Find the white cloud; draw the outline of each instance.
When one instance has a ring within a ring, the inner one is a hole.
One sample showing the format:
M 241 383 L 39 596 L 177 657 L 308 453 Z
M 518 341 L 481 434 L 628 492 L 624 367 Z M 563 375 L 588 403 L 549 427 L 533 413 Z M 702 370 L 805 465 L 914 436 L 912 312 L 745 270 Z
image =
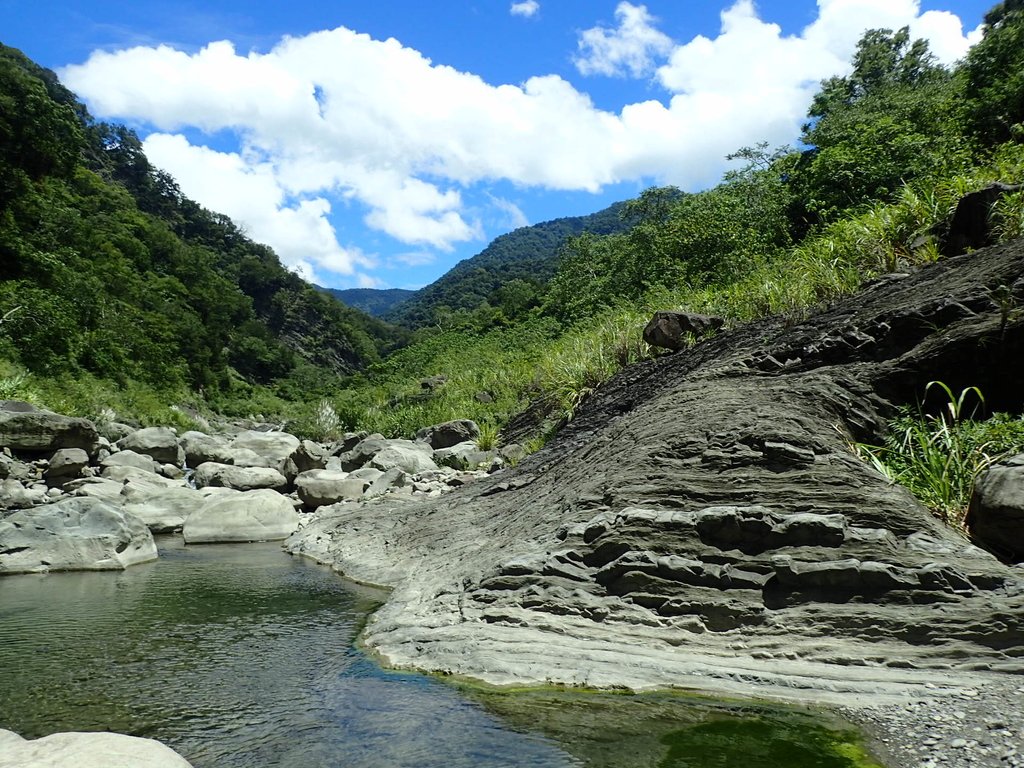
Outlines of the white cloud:
M 504 214 L 503 221 L 506 226 L 511 229 L 515 229 L 529 225 L 529 219 L 519 207 L 511 201 L 488 193 L 488 197 L 493 207 Z
M 540 9 L 540 4 L 535 0 L 522 0 L 522 2 L 513 2 L 510 7 L 510 14 L 528 18 L 536 15 Z
M 557 75 L 534 76 L 520 85 L 490 84 L 475 75 L 436 63 L 393 39 L 380 41 L 344 28 L 285 39 L 267 53 L 239 54 L 229 42 L 215 42 L 192 54 L 163 46 L 94 53 L 84 64 L 63 69 L 61 76 L 100 117 L 147 122 L 158 130 L 144 145 L 153 162 L 176 176 L 185 194 L 244 223 L 251 235 L 272 245 L 293 268 L 306 273 L 322 269 L 349 275 L 372 267 L 372 260 L 357 249 L 343 246 L 328 218 L 333 208 L 351 208 L 371 227 L 422 250 L 442 250 L 483 236 L 477 217 L 489 218 L 465 200 L 469 192 L 486 191 L 488 183 L 501 179 L 523 187 L 594 191 L 618 182 L 671 183 L 692 191 L 719 179 L 727 152 L 764 140 L 777 145 L 794 140 L 820 79 L 846 72 L 857 41 L 865 28 L 910 26 L 913 34 L 927 36 L 939 58 L 948 63 L 963 55 L 970 42 L 956 16 L 935 10 L 921 14 L 918 0 L 819 0 L 818 18 L 798 34 L 784 36 L 778 26 L 760 18 L 751 0 L 740 0 L 722 12 L 720 33 L 671 45 L 644 6 L 619 3 L 616 29 L 595 28 L 581 34 L 582 68 L 628 74 L 650 72 L 656 55 L 664 63 L 653 72 L 663 98 L 627 104 L 617 111 L 599 110 L 588 95 Z M 187 127 L 238 138 L 239 150 L 228 153 L 194 145 L 175 132 Z M 491 199 L 492 212 L 516 217 L 504 200 Z
M 673 49 L 673 40 L 653 26 L 655 20 L 648 12 L 646 6 L 633 4 L 624 1 L 619 3 L 614 13 L 619 25 L 614 29 L 598 26 L 581 32 L 578 42 L 579 55 L 573 59 L 577 69 L 584 75 L 630 76 L 638 78 L 649 74 L 653 67 L 655 57 L 663 57 Z

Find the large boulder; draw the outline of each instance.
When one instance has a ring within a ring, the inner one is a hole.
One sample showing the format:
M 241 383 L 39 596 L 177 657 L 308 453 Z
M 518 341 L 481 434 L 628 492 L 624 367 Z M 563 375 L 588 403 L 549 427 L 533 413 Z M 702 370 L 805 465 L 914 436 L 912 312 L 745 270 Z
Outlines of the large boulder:
M 180 467 L 184 461 L 184 452 L 174 431 L 165 427 L 148 427 L 134 432 L 118 441 L 116 445 L 120 450 L 130 450 L 140 454 L 145 454 L 161 464 L 172 464 Z
M 181 435 L 180 442 L 185 454 L 185 462 L 187 466 L 193 469 L 206 462 L 214 462 L 224 464 L 233 464 L 228 438 L 210 435 L 197 431 L 187 431 Z
M 102 500 L 86 497 L 68 497 L 54 503 L 15 512 L 0 521 L 0 574 L 21 573 L 54 570 L 103 570 L 120 569 L 157 558 L 157 549 L 150 531 L 142 521 Z
M 7 447 L 16 452 L 43 454 L 49 455 L 61 448 L 81 448 L 91 455 L 97 448 L 99 436 L 93 423 L 83 418 L 74 418 L 43 410 L 0 410 L 0 447 Z M 18 401 L 7 401 L 10 408 L 10 403 Z
M 992 467 L 979 477 L 975 485 L 967 518 L 967 525 L 974 540 L 1009 562 L 1024 562 L 1024 453 Z
M 298 475 L 295 482 L 297 493 L 304 505 L 311 508 L 316 508 L 344 501 L 354 501 L 360 499 L 371 482 L 371 480 L 354 477 L 343 471 L 313 469 Z
M 992 211 L 995 204 L 1005 195 L 1024 189 L 1024 185 L 1011 185 L 1000 182 L 994 182 L 978 190 L 964 195 L 958 202 L 947 233 L 943 239 L 940 250 L 943 256 L 954 256 L 992 244 L 995 240 L 993 230 Z
M 207 501 L 207 495 L 200 491 L 185 487 L 165 488 L 149 484 L 128 482 L 122 487 L 120 493 L 124 511 L 137 517 L 145 523 L 153 533 L 169 533 L 181 530 L 188 515 L 201 506 Z
M 182 532 L 186 543 L 202 543 L 268 541 L 285 539 L 299 527 L 299 517 L 291 501 L 277 492 L 265 489 L 243 493 L 218 495 L 210 499 L 186 518 Z
M 643 330 L 643 340 L 652 346 L 674 350 L 678 350 L 687 346 L 690 337 L 698 338 L 720 329 L 724 324 L 724 318 L 695 313 L 679 311 L 657 311 Z
M 432 458 L 433 451 L 427 443 L 409 441 L 405 440 L 390 440 L 385 447 L 376 453 L 370 461 L 370 465 L 382 471 L 386 471 L 393 468 L 398 468 L 408 474 L 415 474 L 435 470 L 437 466 Z
M 264 489 L 284 490 L 288 485 L 287 480 L 278 470 L 267 467 L 244 467 L 207 462 L 202 464 L 195 470 L 194 481 L 197 488 L 203 488 L 208 486 L 229 488 L 241 491 Z
M 89 455 L 81 448 L 63 448 L 54 453 L 44 474 L 47 484 L 51 486 L 57 486 L 82 475 L 83 471 L 89 464 Z
M 159 466 L 156 461 L 148 455 L 136 452 L 130 449 L 125 449 L 111 455 L 101 461 L 100 465 L 103 469 L 116 466 L 127 466 L 136 468 L 146 472 L 157 473 Z
M 283 473 L 290 481 L 294 481 L 297 476 L 310 470 L 325 469 L 330 456 L 329 451 L 319 444 L 309 440 L 303 440 L 286 461 Z
M 7 479 L 0 482 L 0 508 L 15 509 L 28 507 L 41 502 L 45 499 L 45 488 L 33 487 L 27 487 L 17 480 Z
M 341 453 L 338 457 L 340 461 L 342 470 L 349 472 L 356 470 L 366 465 L 378 452 L 382 450 L 391 442 L 380 433 L 373 433 L 360 440 L 355 446 Z
M 466 419 L 460 419 L 422 428 L 416 434 L 416 440 L 428 443 L 434 450 L 449 448 L 458 444 L 474 440 L 479 437 L 480 431 L 478 426 L 474 421 Z
M 233 459 L 231 463 L 237 466 L 267 467 L 283 471 L 287 460 L 300 445 L 299 439 L 291 434 L 280 432 L 263 432 L 251 430 L 241 432 L 234 437 L 230 443 Z
M 191 768 L 190 764 L 172 749 L 154 740 L 113 733 L 71 732 L 59 733 L 28 741 L 10 731 L 0 730 L 0 768 Z

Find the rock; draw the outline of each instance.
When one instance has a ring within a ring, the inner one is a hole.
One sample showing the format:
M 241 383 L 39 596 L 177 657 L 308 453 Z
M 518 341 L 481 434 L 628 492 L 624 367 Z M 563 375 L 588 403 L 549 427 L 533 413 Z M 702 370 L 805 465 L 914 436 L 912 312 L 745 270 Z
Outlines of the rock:
M 123 500 L 120 492 L 124 487 L 124 483 L 115 479 L 96 477 L 87 477 L 71 481 L 63 486 L 63 490 L 67 493 L 76 496 L 84 496 L 99 499 L 119 507 Z
M 181 435 L 180 442 L 185 454 L 185 464 L 190 468 L 194 469 L 203 463 L 210 462 L 225 464 L 233 463 L 231 450 L 227 439 L 219 436 L 213 436 L 197 431 L 189 431 Z
M 431 393 L 437 390 L 446 384 L 448 380 L 448 376 L 444 375 L 435 375 L 421 379 L 419 383 L 422 391 Z
M 50 454 L 62 448 L 79 448 L 90 454 L 94 453 L 97 447 L 99 436 L 93 424 L 85 419 L 69 417 L 43 410 L 0 410 L 0 447 L 9 447 L 12 451 L 33 454 Z
M 100 462 L 100 466 L 104 469 L 111 467 L 132 467 L 147 472 L 156 473 L 159 465 L 150 456 L 138 453 L 130 449 L 123 449 L 111 455 Z
M 179 484 L 178 483 L 163 477 L 150 470 L 139 469 L 133 466 L 121 465 L 112 465 L 103 469 L 100 476 L 104 479 L 116 481 L 122 483 L 129 481 L 154 485 L 162 487 L 171 487 Z
M 187 761 L 170 748 L 154 740 L 112 733 L 72 732 L 58 733 L 33 740 L 26 740 L 11 731 L 0 730 L 0 768 L 192 768 Z
M 171 533 L 181 530 L 188 515 L 206 502 L 208 497 L 200 491 L 184 487 L 165 488 L 152 485 L 128 482 L 121 488 L 120 495 L 124 511 L 135 516 L 144 522 L 153 533 Z
M 724 325 L 724 318 L 680 311 L 657 311 L 643 330 L 643 340 L 652 346 L 676 350 L 686 347 L 688 343 L 688 336 L 699 338 L 719 329 Z
M 27 507 L 43 502 L 45 498 L 45 492 L 31 490 L 15 479 L 8 479 L 0 482 L 0 507 L 11 509 L 15 509 Z
M 462 419 L 426 427 L 417 431 L 415 437 L 417 441 L 426 442 L 435 450 L 448 448 L 469 441 L 474 441 L 479 436 L 480 432 L 478 425 L 472 420 Z
M 448 448 L 436 449 L 432 455 L 433 461 L 439 466 L 443 466 L 461 470 L 475 470 L 481 467 L 489 468 L 495 460 L 499 458 L 497 453 L 493 451 L 480 451 L 475 442 L 467 441 Z
M 55 486 L 60 485 L 67 481 L 80 476 L 89 463 L 89 455 L 81 448 L 65 448 L 59 450 L 50 458 L 49 465 L 44 475 L 48 485 Z
M 195 469 L 194 481 L 197 488 L 203 488 L 207 486 L 224 487 L 242 491 L 261 489 L 283 490 L 288 486 L 287 479 L 275 469 L 264 467 L 245 467 L 205 462 Z
M 432 450 L 429 445 L 425 443 L 402 440 L 390 440 L 384 448 L 374 454 L 370 461 L 370 465 L 382 471 L 397 467 L 408 474 L 413 474 L 438 469 L 432 458 Z
M 373 433 L 360 440 L 356 445 L 338 456 L 341 463 L 341 468 L 345 471 L 352 471 L 362 468 L 377 453 L 387 446 L 389 442 L 382 434 Z
M 966 522 L 973 539 L 984 547 L 1010 562 L 1024 562 L 1024 453 L 991 467 L 978 478 L 975 485 Z
M 364 492 L 364 498 L 375 498 L 404 487 L 408 484 L 408 475 L 398 467 L 394 467 L 381 473 L 371 481 L 369 486 Z
M 69 497 L 53 503 L 15 512 L 0 521 L 0 574 L 33 572 L 51 570 L 101 570 L 120 569 L 157 558 L 157 549 L 151 533 L 142 521 L 101 500 L 87 497 Z
M 331 446 L 329 452 L 330 456 L 337 456 L 351 450 L 363 440 L 370 436 L 369 432 L 363 431 L 351 433 L 345 433 L 342 438 Z
M 170 463 L 180 467 L 184 462 L 184 452 L 174 431 L 165 427 L 149 427 L 138 430 L 127 436 L 117 441 L 116 445 L 121 450 L 131 450 L 138 454 L 144 454 L 149 456 L 158 463 Z
M 992 244 L 993 240 L 991 216 L 992 208 L 1004 195 L 1023 189 L 1024 185 L 1010 185 L 1000 182 L 994 182 L 979 190 L 966 194 L 958 201 L 954 214 L 940 250 L 943 256 L 957 256 L 969 250 L 976 249 Z
M 295 478 L 302 473 L 316 469 L 326 469 L 329 456 L 329 451 L 319 444 L 309 440 L 303 440 L 286 461 L 283 474 L 287 477 L 290 482 L 294 482 Z
M 216 496 L 210 499 L 186 518 L 182 532 L 186 543 L 269 541 L 285 539 L 299 527 L 299 516 L 290 500 L 275 491 L 265 489 Z
M 315 508 L 345 501 L 355 501 L 362 497 L 364 491 L 370 484 L 369 480 L 351 477 L 348 473 L 323 469 L 314 469 L 300 474 L 296 479 L 295 483 L 298 496 L 305 506 Z
M 258 467 L 268 467 L 282 472 L 288 459 L 300 445 L 299 439 L 291 434 L 280 432 L 268 432 L 249 430 L 240 433 L 233 438 L 230 444 L 234 459 L 231 463 L 237 466 Z M 252 453 L 242 454 L 243 451 Z

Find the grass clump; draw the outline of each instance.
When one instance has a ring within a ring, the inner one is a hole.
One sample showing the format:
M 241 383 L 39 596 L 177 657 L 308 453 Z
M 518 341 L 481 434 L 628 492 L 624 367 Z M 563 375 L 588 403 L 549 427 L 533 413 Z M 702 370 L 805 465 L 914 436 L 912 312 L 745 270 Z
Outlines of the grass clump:
M 1024 418 L 999 413 L 982 420 L 973 418 L 984 405 L 983 395 L 977 387 L 964 388 L 957 396 L 944 382 L 929 382 L 927 389 L 938 388 L 946 397 L 945 405 L 937 415 L 926 415 L 920 408 L 915 411 L 906 410 L 892 422 L 883 446 L 857 445 L 858 452 L 889 479 L 906 487 L 943 522 L 964 532 L 966 514 L 976 478 L 990 466 L 1009 455 L 1024 452 Z

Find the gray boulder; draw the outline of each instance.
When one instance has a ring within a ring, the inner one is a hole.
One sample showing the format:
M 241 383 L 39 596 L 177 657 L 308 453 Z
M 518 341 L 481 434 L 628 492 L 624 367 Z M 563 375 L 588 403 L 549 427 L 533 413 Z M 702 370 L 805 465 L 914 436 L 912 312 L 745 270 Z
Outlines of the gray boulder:
M 203 488 L 209 486 L 230 488 L 235 490 L 244 491 L 263 489 L 284 490 L 288 485 L 287 480 L 278 470 L 267 467 L 244 467 L 207 462 L 202 464 L 195 470 L 194 481 L 197 488 Z
M 371 484 L 369 480 L 350 476 L 348 473 L 323 469 L 314 469 L 300 474 L 296 479 L 295 483 L 298 496 L 306 507 L 316 508 L 344 501 L 354 501 L 360 499 L 366 489 Z
M 282 472 L 288 459 L 300 445 L 299 439 L 291 434 L 280 432 L 265 432 L 249 430 L 240 433 L 233 438 L 230 444 L 233 458 L 232 464 L 237 466 L 256 467 L 268 467 Z
M 76 496 L 81 496 L 99 499 L 115 505 L 120 505 L 122 501 L 121 492 L 124 486 L 123 482 L 108 478 L 96 477 L 87 477 L 70 481 L 63 486 L 63 490 L 67 493 Z
M 181 435 L 180 442 L 185 454 L 185 462 L 187 466 L 193 469 L 206 462 L 213 462 L 225 464 L 233 463 L 228 439 L 223 437 L 210 435 L 197 431 L 187 431 Z
M 217 495 L 189 514 L 184 523 L 183 533 L 186 543 L 269 541 L 285 539 L 299 527 L 299 517 L 291 501 L 275 491 L 264 489 L 241 493 Z
M 370 465 L 382 471 L 397 467 L 408 474 L 415 474 L 438 469 L 432 458 L 433 451 L 427 443 L 402 440 L 390 440 L 385 447 L 376 453 L 370 461 Z
M 684 348 L 688 341 L 688 336 L 701 337 L 719 329 L 724 325 L 724 318 L 680 311 L 657 311 L 643 330 L 643 340 L 652 346 L 676 350 Z
M 58 733 L 33 740 L 27 740 L 10 731 L 0 730 L 0 768 L 67 768 L 72 765 L 78 768 L 191 768 L 190 764 L 172 749 L 154 740 L 113 733 L 89 732 L 76 732 Z
M 55 452 L 50 459 L 48 468 L 43 475 L 48 485 L 55 486 L 61 485 L 67 481 L 81 476 L 84 469 L 89 465 L 89 455 L 81 448 L 64 448 Z
M 462 470 L 476 469 L 482 465 L 487 467 L 498 457 L 494 451 L 480 451 L 475 442 L 468 441 L 446 448 L 438 449 L 433 452 L 432 457 L 436 464 Z
M 478 426 L 473 420 L 464 419 L 455 420 L 423 428 L 416 433 L 416 440 L 427 443 L 435 450 L 448 448 L 469 441 L 474 441 L 481 434 Z
M 407 486 L 408 484 L 408 475 L 398 467 L 394 467 L 382 473 L 371 481 L 369 486 L 364 493 L 364 498 L 374 498 Z
M 14 509 L 28 507 L 42 502 L 45 498 L 45 490 L 27 487 L 17 480 L 7 479 L 0 483 L 0 507 Z
M 133 467 L 140 470 L 153 473 L 157 472 L 159 466 L 150 456 L 138 453 L 130 449 L 125 449 L 111 455 L 101 461 L 100 466 L 104 469 L 115 466 L 124 467 L 124 466 Z
M 300 474 L 314 469 L 326 469 L 329 456 L 329 451 L 319 444 L 309 440 L 303 440 L 286 461 L 283 474 L 292 482 Z
M 8 447 L 13 451 L 48 455 L 61 448 L 81 448 L 91 455 L 96 450 L 99 436 L 93 424 L 86 419 L 74 418 L 43 410 L 0 410 L 0 447 Z M 18 401 L 7 401 L 9 405 Z
M 381 434 L 375 432 L 361 440 L 352 448 L 338 455 L 343 471 L 354 471 L 366 465 L 378 452 L 382 450 L 391 442 Z
M 967 518 L 967 524 L 973 540 L 1010 562 L 1024 562 L 1024 453 L 997 465 L 993 466 L 979 477 L 974 488 Z
M 54 503 L 17 511 L 0 521 L 0 574 L 21 573 L 54 570 L 103 570 L 120 569 L 157 558 L 157 549 L 151 533 L 142 521 L 101 500 L 87 497 L 68 497 Z
M 137 431 L 117 441 L 116 446 L 122 450 L 131 450 L 139 454 L 146 454 L 159 463 L 170 463 L 180 467 L 184 461 L 184 452 L 174 431 L 165 427 L 149 427 Z
M 140 469 L 132 466 L 124 466 L 112 465 L 103 469 L 100 476 L 104 479 L 123 483 L 127 481 L 149 484 L 164 487 L 179 486 L 179 482 L 165 478 L 152 471 Z
M 121 488 L 120 495 L 124 511 L 137 517 L 145 523 L 153 533 L 169 533 L 181 530 L 188 515 L 205 503 L 208 497 L 200 491 L 185 487 L 165 488 L 148 484 L 128 482 Z

